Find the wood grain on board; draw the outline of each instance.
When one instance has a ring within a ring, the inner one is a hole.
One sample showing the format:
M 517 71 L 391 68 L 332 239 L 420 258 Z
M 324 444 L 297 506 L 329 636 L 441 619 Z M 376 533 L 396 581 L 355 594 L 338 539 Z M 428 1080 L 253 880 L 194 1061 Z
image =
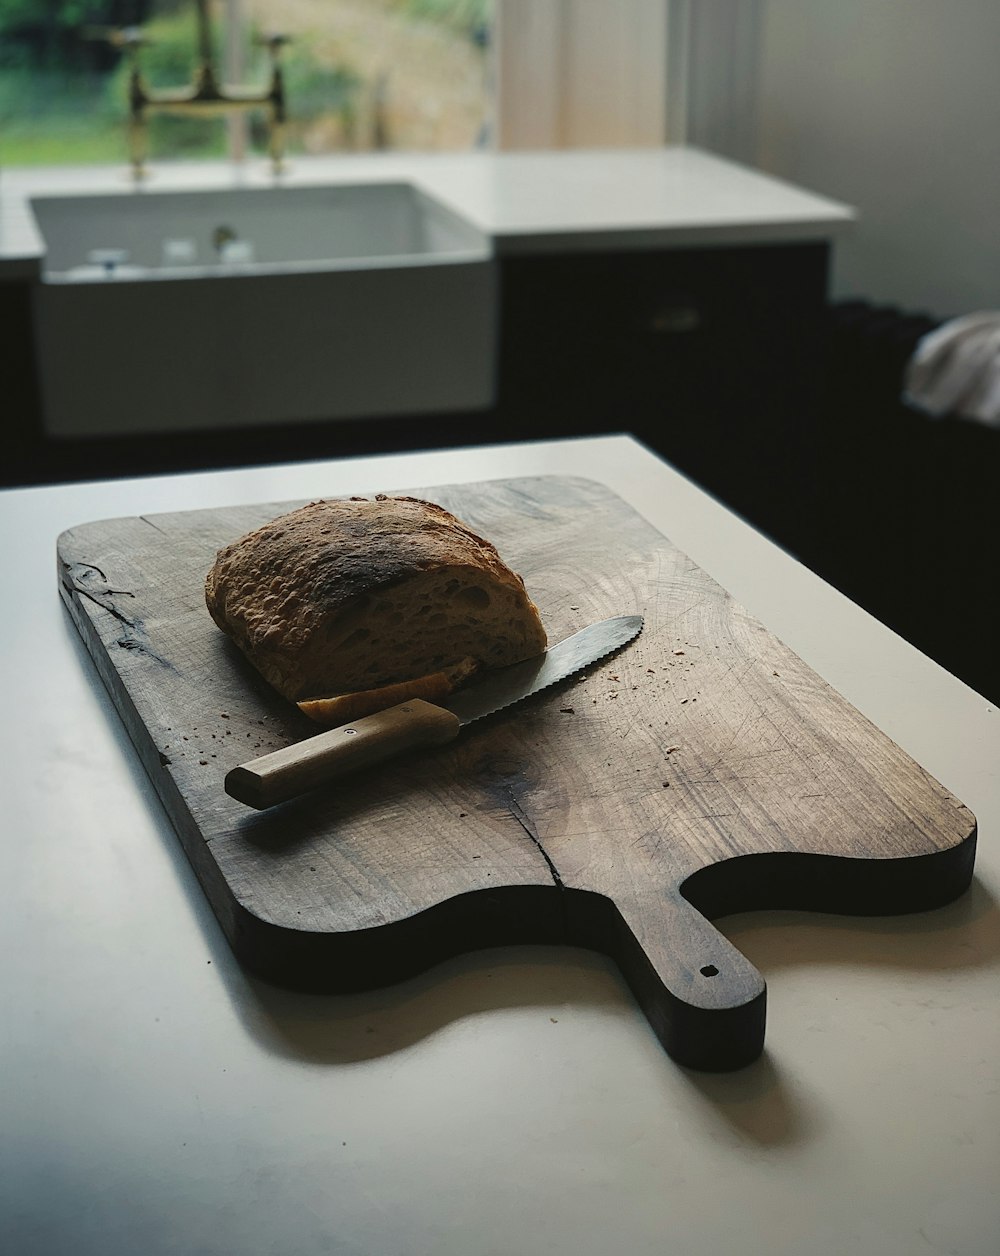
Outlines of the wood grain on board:
M 512 943 L 571 943 L 603 950 L 616 960 L 667 1051 L 682 1064 L 709 1069 L 735 1068 L 759 1056 L 764 1036 L 765 988 L 760 975 L 709 921 L 728 912 L 771 906 L 876 914 L 922 910 L 952 900 L 972 876 L 976 828 L 972 814 L 621 499 L 591 480 L 551 476 L 426 489 L 416 494 L 442 504 L 490 539 L 523 577 L 554 642 L 597 618 L 640 612 L 646 621 L 639 639 L 581 675 L 463 730 L 455 743 L 402 758 L 265 812 L 255 812 L 224 794 L 225 772 L 248 759 L 315 733 L 315 726 L 266 685 L 207 616 L 203 580 L 219 547 L 300 503 L 274 503 L 93 522 L 63 533 L 58 546 L 61 591 L 239 960 L 259 977 L 305 989 L 344 993 L 397 981 L 463 950 Z

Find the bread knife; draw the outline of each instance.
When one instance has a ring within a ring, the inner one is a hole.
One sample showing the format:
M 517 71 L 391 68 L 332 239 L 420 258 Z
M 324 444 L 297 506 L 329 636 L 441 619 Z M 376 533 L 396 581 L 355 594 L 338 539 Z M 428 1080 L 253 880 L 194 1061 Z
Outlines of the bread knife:
M 360 769 L 379 763 L 405 751 L 447 743 L 455 738 L 463 726 L 515 704 L 571 676 L 634 640 L 643 627 L 642 615 L 624 615 L 593 623 L 529 660 L 488 672 L 482 680 L 459 689 L 440 705 L 413 699 L 249 761 L 229 771 L 223 784 L 227 795 L 261 811 Z

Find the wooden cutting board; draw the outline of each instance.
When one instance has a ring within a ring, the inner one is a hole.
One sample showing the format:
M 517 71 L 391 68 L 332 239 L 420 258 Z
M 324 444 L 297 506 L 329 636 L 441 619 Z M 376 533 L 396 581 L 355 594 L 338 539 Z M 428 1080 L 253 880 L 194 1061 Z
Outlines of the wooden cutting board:
M 614 657 L 504 713 L 470 725 L 451 746 L 422 752 L 261 814 L 226 796 L 222 780 L 230 767 L 317 731 L 293 706 L 269 690 L 207 616 L 203 579 L 221 545 L 300 503 L 276 503 L 88 523 L 62 534 L 58 544 L 60 589 L 240 962 L 266 980 L 303 989 L 343 993 L 391 983 L 468 949 L 514 943 L 571 943 L 604 951 L 616 960 L 668 1053 L 684 1065 L 705 1069 L 737 1068 L 760 1055 L 764 1037 L 765 985 L 759 973 L 709 922 L 723 913 L 768 907 L 883 914 L 923 910 L 953 900 L 971 881 L 977 827 L 973 814 L 805 665 L 679 550 L 606 488 L 582 478 L 538 477 L 423 490 L 495 542 L 508 563 L 522 573 L 553 641 L 601 617 L 638 612 L 646 617 L 642 635 Z

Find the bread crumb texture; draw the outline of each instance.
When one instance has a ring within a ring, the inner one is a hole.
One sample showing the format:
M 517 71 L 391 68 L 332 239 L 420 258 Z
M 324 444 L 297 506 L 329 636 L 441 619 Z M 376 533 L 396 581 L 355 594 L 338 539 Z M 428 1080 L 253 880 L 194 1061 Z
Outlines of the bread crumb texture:
M 547 638 L 537 610 L 526 591 L 523 580 L 504 563 L 495 547 L 442 507 L 413 497 L 375 497 L 317 501 L 276 519 L 221 549 L 205 581 L 206 602 L 213 620 L 233 640 L 263 677 L 289 700 L 299 701 L 379 688 L 461 666 L 466 676 L 470 658 L 478 668 L 505 666 L 544 651 Z

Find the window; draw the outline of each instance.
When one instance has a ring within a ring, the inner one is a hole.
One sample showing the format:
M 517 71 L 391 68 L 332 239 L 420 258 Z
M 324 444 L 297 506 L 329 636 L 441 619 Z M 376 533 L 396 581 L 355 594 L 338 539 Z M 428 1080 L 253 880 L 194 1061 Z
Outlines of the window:
M 281 54 L 289 113 L 287 151 L 292 155 L 385 149 L 444 150 L 658 144 L 683 134 L 688 0 L 0 0 L 0 164 L 25 165 L 124 161 L 127 157 L 126 127 L 129 56 L 115 41 L 115 30 L 137 27 L 148 44 L 137 52 L 143 77 L 152 92 L 190 85 L 199 56 L 199 4 L 208 4 L 213 60 L 221 81 L 264 89 L 269 79 L 268 53 L 259 37 L 277 31 L 290 37 Z M 266 111 L 259 109 L 217 118 L 151 113 L 147 136 L 150 161 L 264 154 L 268 140 Z M 668 25 L 671 33 L 671 100 L 667 98 Z
M 290 38 L 280 53 L 289 107 L 287 152 L 310 153 L 379 149 L 467 149 L 489 142 L 491 131 L 490 53 L 493 0 L 212 0 L 207 9 L 211 27 L 211 52 L 220 81 L 265 89 L 269 79 L 269 52 L 258 43 L 261 35 L 279 32 Z M 68 164 L 125 160 L 129 57 L 115 32 L 137 26 L 148 44 L 138 49 L 138 64 L 151 92 L 191 84 L 199 56 L 199 0 L 0 0 L 0 163 L 7 165 Z M 229 113 L 228 120 L 152 112 L 149 119 L 148 142 L 151 159 L 218 157 L 266 150 L 266 110 Z

